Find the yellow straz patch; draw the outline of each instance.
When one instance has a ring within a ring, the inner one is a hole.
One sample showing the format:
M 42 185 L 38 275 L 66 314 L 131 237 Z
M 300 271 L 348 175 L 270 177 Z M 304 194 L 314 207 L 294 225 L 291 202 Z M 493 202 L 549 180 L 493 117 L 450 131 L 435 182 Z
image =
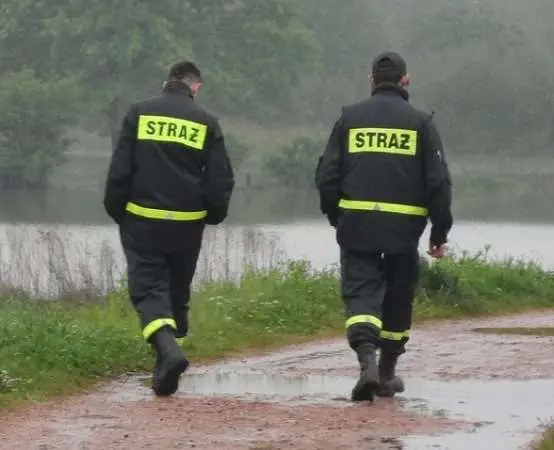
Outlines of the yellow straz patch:
M 348 153 L 372 152 L 415 156 L 417 148 L 417 130 L 374 128 L 358 128 L 349 130 L 349 138 Z
M 207 126 L 196 122 L 170 117 L 144 115 L 139 116 L 138 133 L 137 139 L 180 144 L 198 150 L 203 150 L 205 143 L 207 131 Z

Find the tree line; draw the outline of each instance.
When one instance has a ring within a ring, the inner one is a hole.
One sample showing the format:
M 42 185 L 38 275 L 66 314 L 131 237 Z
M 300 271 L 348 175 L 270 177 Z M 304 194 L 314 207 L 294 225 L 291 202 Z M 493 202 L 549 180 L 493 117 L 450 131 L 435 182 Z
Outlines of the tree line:
M 398 1 L 334 0 L 123 0 L 119 2 L 74 0 L 4 0 L 0 6 L 0 189 L 44 188 L 53 169 L 64 162 L 70 141 L 66 137 L 67 128 L 78 128 L 114 138 L 122 115 L 131 101 L 157 92 L 170 64 L 178 59 L 193 58 L 206 75 L 200 101 L 220 116 L 237 117 L 267 127 L 330 125 L 343 105 L 368 95 L 367 76 L 373 55 L 389 47 L 406 55 L 412 74 L 414 100 L 421 106 L 435 111 L 448 147 L 460 153 L 495 153 L 521 150 L 539 152 L 547 149 L 553 131 L 543 121 L 554 105 L 551 97 L 553 56 L 539 57 L 548 47 L 550 27 L 525 26 L 512 0 L 496 9 L 472 1 L 448 2 L 429 0 L 424 8 Z M 311 177 L 313 157 L 324 136 L 319 136 L 282 143 L 283 152 L 267 156 L 265 167 L 284 183 L 293 184 Z M 298 150 L 312 148 L 307 154 L 291 156 L 292 149 Z M 542 14 L 554 9 L 544 3 Z

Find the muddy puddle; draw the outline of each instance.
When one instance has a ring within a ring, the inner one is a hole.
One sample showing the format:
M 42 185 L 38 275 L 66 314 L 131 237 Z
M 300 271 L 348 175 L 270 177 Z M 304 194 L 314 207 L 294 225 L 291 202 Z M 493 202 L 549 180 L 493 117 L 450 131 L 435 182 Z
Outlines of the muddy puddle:
M 551 351 L 554 338 L 511 335 L 485 335 L 473 332 L 467 321 L 455 321 L 416 330 L 410 349 L 398 368 L 404 375 L 409 389 L 395 400 L 405 410 L 447 419 L 474 424 L 459 431 L 444 433 L 433 436 L 412 436 L 400 439 L 404 449 L 439 449 L 500 448 L 507 450 L 524 448 L 536 436 L 538 428 L 554 419 L 554 380 L 554 355 Z M 352 406 L 347 400 L 357 373 L 356 360 L 342 341 L 234 362 L 220 364 L 216 372 L 199 372 L 183 380 L 182 390 L 192 395 L 248 396 L 254 398 L 267 397 L 275 401 L 304 402 L 317 402 L 340 407 Z M 472 325 L 487 327 L 496 326 L 537 326 L 553 324 L 554 315 L 550 312 L 471 321 Z
M 340 407 L 349 406 L 347 395 L 352 386 L 352 378 L 346 377 L 318 375 L 291 375 L 275 373 L 266 373 L 251 371 L 228 371 L 218 370 L 213 372 L 208 371 L 188 374 L 182 379 L 178 396 L 211 397 L 234 397 L 250 401 L 276 402 L 280 404 L 287 404 L 292 406 L 296 404 L 321 404 Z M 151 395 L 147 388 L 150 382 L 149 377 L 137 377 L 127 381 L 109 397 L 111 401 L 140 401 L 148 399 Z
M 507 450 L 524 448 L 535 436 L 537 428 L 554 416 L 554 397 L 550 395 L 554 390 L 554 380 L 519 381 L 509 380 L 491 380 L 487 381 L 459 380 L 441 381 L 406 377 L 409 391 L 393 400 L 397 408 L 420 415 L 465 424 L 458 430 L 439 430 L 432 436 L 411 436 L 395 438 L 395 447 L 408 450 L 439 449 L 464 450 L 471 448 L 495 448 Z M 349 392 L 355 380 L 355 376 L 309 375 L 289 375 L 280 373 L 249 370 L 237 370 L 227 371 L 219 369 L 215 371 L 198 371 L 183 378 L 178 397 L 189 397 L 234 398 L 248 401 L 275 403 L 288 406 L 311 405 L 322 405 L 340 408 L 359 408 L 348 401 Z M 108 399 L 116 402 L 139 401 L 152 398 L 147 386 L 148 379 L 134 378 L 127 381 L 112 392 Z M 390 404 L 391 400 L 382 399 L 367 408 L 379 408 L 379 404 Z
M 215 365 L 193 368 L 183 377 L 177 395 L 169 400 L 154 399 L 149 388 L 149 376 L 132 376 L 120 380 L 95 393 L 56 405 L 41 406 L 10 423 L 0 423 L 0 436 L 5 429 L 5 447 L 0 441 L 0 448 L 83 449 L 141 448 L 250 449 L 363 449 L 446 450 L 489 449 L 516 450 L 528 448 L 543 424 L 549 422 L 554 415 L 554 355 L 551 350 L 554 339 L 549 337 L 487 335 L 470 331 L 475 327 L 528 326 L 554 323 L 554 312 L 465 322 L 461 321 L 423 327 L 415 331 L 409 352 L 402 358 L 399 369 L 406 381 L 407 391 L 394 399 L 378 399 L 372 404 L 355 405 L 347 400 L 358 373 L 356 359 L 343 340 L 290 348 L 284 351 L 255 357 L 223 361 Z M 41 448 L 30 442 L 43 442 Z M 26 421 L 26 428 L 21 428 L 21 420 Z M 168 434 L 167 429 L 178 430 Z
M 422 380 L 410 380 L 410 393 L 405 406 L 409 409 L 415 409 L 425 413 L 430 412 L 435 415 L 442 412 L 446 418 L 475 422 L 477 426 L 469 432 L 464 430 L 436 436 L 427 436 L 407 437 L 401 440 L 405 443 L 405 449 L 440 449 L 459 450 L 487 448 L 509 450 L 526 448 L 536 435 L 538 427 L 547 422 L 554 416 L 554 397 L 549 393 L 554 392 L 554 380 L 520 381 L 452 381 L 446 382 Z

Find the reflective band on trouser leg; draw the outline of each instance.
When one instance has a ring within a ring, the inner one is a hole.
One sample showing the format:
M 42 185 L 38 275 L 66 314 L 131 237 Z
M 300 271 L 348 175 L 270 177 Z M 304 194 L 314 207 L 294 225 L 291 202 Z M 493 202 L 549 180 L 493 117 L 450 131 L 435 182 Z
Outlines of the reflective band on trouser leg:
M 383 328 L 382 327 L 382 321 L 378 318 L 374 316 L 370 315 L 354 315 L 346 320 L 345 324 L 345 328 L 347 329 L 355 325 L 365 324 L 369 324 L 374 326 L 379 329 Z
M 131 202 L 126 204 L 126 211 L 138 216 L 146 218 L 153 219 L 176 221 L 192 221 L 204 219 L 207 215 L 207 211 L 175 211 L 150 208 L 144 207 Z
M 145 326 L 142 333 L 145 340 L 147 340 L 154 334 L 162 328 L 168 326 L 175 330 L 178 328 L 174 319 L 166 318 L 162 319 L 156 319 L 151 322 Z
M 382 330 L 380 334 L 380 338 L 384 340 L 395 341 L 400 341 L 404 339 L 406 339 L 410 337 L 410 330 L 408 330 L 400 332 L 394 332 L 383 330 Z
M 401 204 L 380 202 L 351 200 L 341 199 L 339 203 L 339 208 L 352 210 L 365 211 L 374 211 L 391 213 L 426 217 L 428 214 L 428 209 L 424 207 L 418 206 Z

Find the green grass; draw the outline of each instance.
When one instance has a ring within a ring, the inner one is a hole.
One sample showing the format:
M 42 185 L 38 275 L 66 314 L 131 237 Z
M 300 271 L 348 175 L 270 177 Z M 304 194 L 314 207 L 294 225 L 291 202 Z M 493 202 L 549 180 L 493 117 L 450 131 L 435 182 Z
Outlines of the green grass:
M 533 450 L 554 450 L 554 424 L 547 427 L 538 443 L 534 445 Z
M 90 387 L 97 381 L 132 371 L 150 371 L 153 360 L 151 352 L 140 337 L 137 318 L 122 290 L 94 304 L 71 302 L 39 302 L 13 298 L 0 300 L 0 406 L 4 411 L 28 401 L 38 401 Z M 192 336 L 186 347 L 189 355 L 196 362 L 253 349 L 271 348 L 321 337 L 343 335 L 343 312 L 335 270 L 313 271 L 306 262 L 293 262 L 264 272 L 248 273 L 237 285 L 230 282 L 213 283 L 197 291 L 193 298 L 191 317 Z M 554 278 L 537 267 L 512 262 L 490 263 L 483 258 L 471 258 L 466 256 L 458 260 L 448 260 L 422 268 L 421 286 L 416 303 L 415 316 L 416 321 L 444 318 L 520 311 L 525 309 L 554 307 Z
M 474 256 L 464 254 L 458 258 L 444 260 L 431 266 L 424 265 L 421 276 L 419 297 L 414 314 L 415 320 L 508 313 L 531 309 L 549 308 L 554 306 L 554 276 L 537 265 L 514 260 L 489 261 L 486 250 Z

